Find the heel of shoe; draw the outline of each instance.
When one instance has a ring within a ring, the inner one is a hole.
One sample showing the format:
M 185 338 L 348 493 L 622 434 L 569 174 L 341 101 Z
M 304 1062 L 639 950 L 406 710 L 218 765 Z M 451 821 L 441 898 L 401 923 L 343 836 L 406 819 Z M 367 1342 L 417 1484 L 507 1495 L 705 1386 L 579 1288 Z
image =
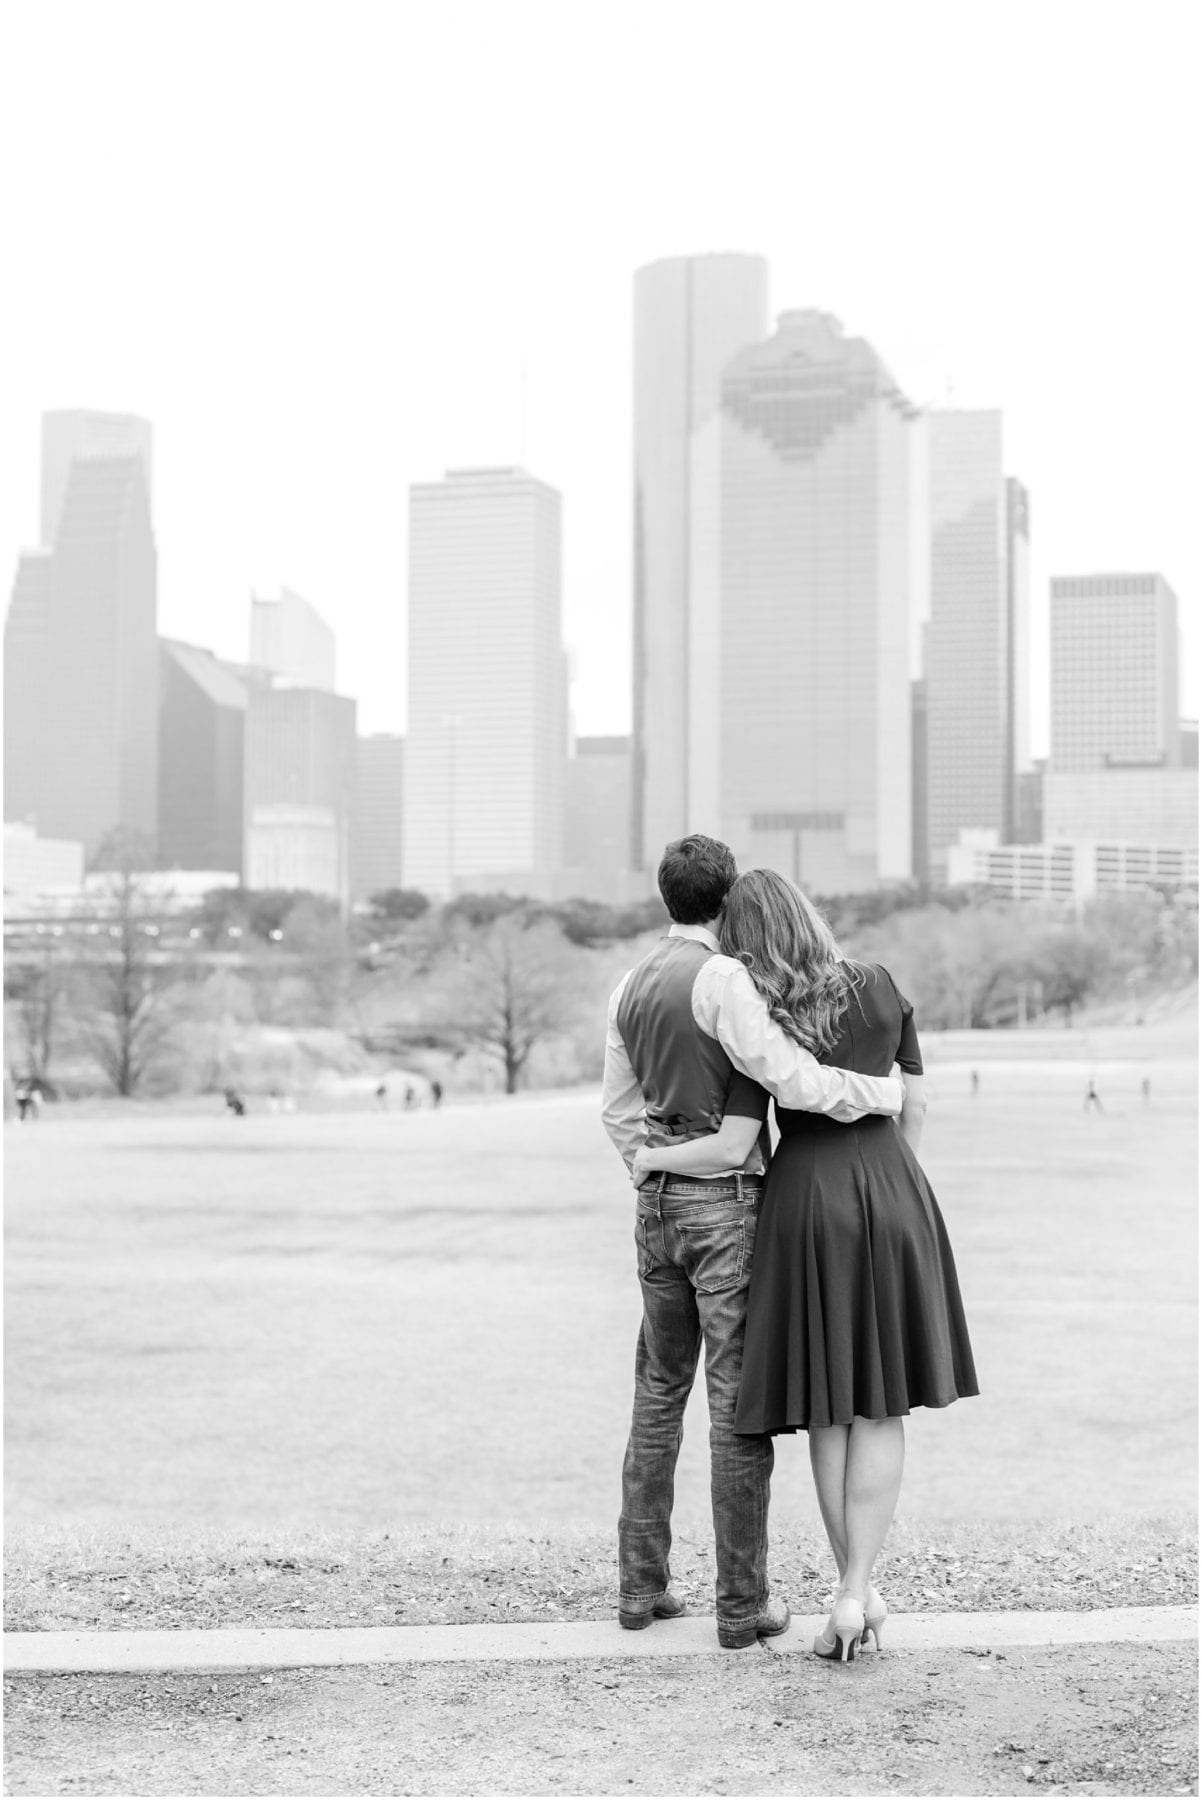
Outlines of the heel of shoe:
M 837 1660 L 850 1663 L 854 1660 L 866 1629 L 866 1619 L 864 1605 L 852 1593 L 838 1596 L 830 1617 L 828 1628 L 837 1648 L 835 1654 Z
M 866 1645 L 870 1634 L 876 1650 L 880 1651 L 880 1635 L 889 1615 L 885 1601 L 874 1587 L 869 1587 L 865 1610 L 864 1630 L 861 1639 L 861 1646 Z

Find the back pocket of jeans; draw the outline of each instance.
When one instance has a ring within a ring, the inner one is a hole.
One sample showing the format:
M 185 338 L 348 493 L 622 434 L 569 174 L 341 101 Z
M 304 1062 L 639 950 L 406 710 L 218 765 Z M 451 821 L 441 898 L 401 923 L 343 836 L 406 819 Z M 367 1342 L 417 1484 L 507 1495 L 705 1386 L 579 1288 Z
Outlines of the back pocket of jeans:
M 739 1285 L 744 1278 L 748 1260 L 748 1249 L 744 1215 L 740 1212 L 732 1217 L 708 1221 L 678 1220 L 677 1226 L 687 1258 L 687 1271 L 693 1286 L 701 1294 L 716 1294 Z

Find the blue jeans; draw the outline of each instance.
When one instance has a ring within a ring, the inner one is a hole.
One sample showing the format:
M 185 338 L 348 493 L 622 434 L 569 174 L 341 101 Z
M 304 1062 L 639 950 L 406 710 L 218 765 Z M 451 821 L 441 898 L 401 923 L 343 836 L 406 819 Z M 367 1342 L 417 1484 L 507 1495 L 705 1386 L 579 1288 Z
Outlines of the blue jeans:
M 741 1367 L 747 1295 L 763 1179 L 734 1176 L 692 1180 L 667 1176 L 649 1179 L 637 1194 L 636 1239 L 644 1315 L 637 1342 L 632 1426 L 625 1457 L 619 1539 L 620 1604 L 638 1610 L 664 1594 L 670 1582 L 671 1511 L 684 1416 L 703 1340 L 710 1420 L 711 1493 L 717 1567 L 716 1600 L 718 1618 L 734 1622 L 754 1618 L 767 1603 L 767 1521 L 773 1453 L 771 1436 L 735 1436 L 733 1427 Z

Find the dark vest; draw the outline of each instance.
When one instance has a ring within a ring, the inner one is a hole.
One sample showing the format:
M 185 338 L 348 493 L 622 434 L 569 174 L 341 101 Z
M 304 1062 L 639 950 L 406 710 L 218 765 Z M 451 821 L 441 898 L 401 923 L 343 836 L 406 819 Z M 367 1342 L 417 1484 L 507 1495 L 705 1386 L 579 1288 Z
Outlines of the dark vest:
M 703 941 L 666 937 L 630 973 L 617 1008 L 617 1025 L 645 1101 L 650 1142 L 695 1138 L 719 1129 L 734 1068 L 720 1044 L 697 1028 L 692 1009 L 692 990 L 698 972 L 714 953 Z

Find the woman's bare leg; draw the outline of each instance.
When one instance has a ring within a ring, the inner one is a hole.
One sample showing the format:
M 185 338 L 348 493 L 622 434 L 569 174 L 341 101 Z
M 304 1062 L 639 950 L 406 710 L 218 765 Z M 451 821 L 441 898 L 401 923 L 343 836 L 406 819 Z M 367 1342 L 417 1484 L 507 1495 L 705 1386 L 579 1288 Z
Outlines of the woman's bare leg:
M 845 1479 L 850 1428 L 844 1424 L 826 1427 L 809 1427 L 809 1453 L 819 1508 L 836 1563 L 840 1583 L 842 1583 L 847 1563 L 847 1536 L 845 1518 Z
M 870 1582 L 873 1566 L 886 1537 L 896 1509 L 904 1465 L 904 1423 L 901 1417 L 872 1420 L 856 1417 L 848 1431 L 843 1491 L 844 1562 L 840 1572 L 843 1589 L 864 1599 Z

